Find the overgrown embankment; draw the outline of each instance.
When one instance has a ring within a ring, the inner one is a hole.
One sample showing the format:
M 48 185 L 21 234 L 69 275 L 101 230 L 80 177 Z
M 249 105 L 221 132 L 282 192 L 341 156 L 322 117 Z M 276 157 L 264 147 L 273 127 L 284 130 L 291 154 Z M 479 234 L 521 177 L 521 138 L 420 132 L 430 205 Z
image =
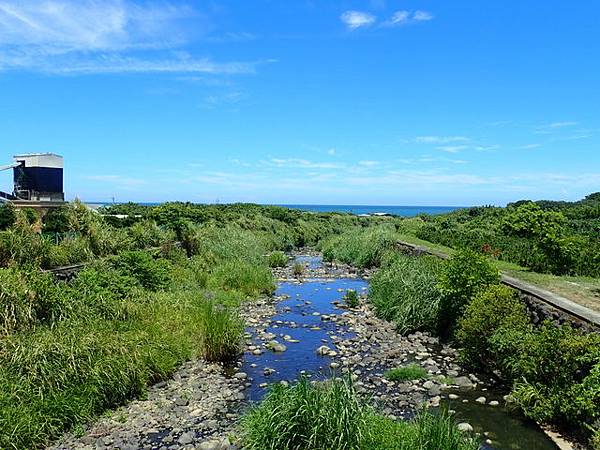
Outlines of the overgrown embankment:
M 0 448 L 30 449 L 41 445 L 68 429 L 80 426 L 104 410 L 144 394 L 147 385 L 169 377 L 183 361 L 197 356 L 212 361 L 226 360 L 239 353 L 244 326 L 237 313 L 237 306 L 243 301 L 271 293 L 275 286 L 266 255 L 273 250 L 290 248 L 299 243 L 312 242 L 320 236 L 353 223 L 356 219 L 343 216 L 335 218 L 288 213 L 284 209 L 234 206 L 218 208 L 169 205 L 157 208 L 134 220 L 114 220 L 91 211 L 78 202 L 54 212 L 40 221 L 39 217 L 17 211 L 0 232 L 0 331 Z M 82 261 L 91 263 L 70 282 L 60 282 L 41 272 L 40 268 Z M 200 211 L 207 214 L 194 217 Z
M 469 367 L 498 375 L 513 387 L 511 394 L 526 415 L 540 422 L 555 424 L 584 435 L 596 445 L 600 445 L 600 336 L 596 333 L 582 333 L 567 325 L 559 327 L 547 322 L 540 326 L 531 325 L 523 304 L 517 299 L 515 291 L 499 284 L 498 270 L 483 255 L 467 250 L 459 251 L 448 261 L 433 260 L 428 256 L 416 257 L 402 254 L 395 250 L 393 229 L 389 227 L 377 227 L 369 230 L 348 232 L 325 241 L 322 246 L 326 258 L 365 267 L 378 266 L 378 270 L 371 279 L 370 299 L 381 317 L 393 322 L 401 334 L 420 330 L 433 332 L 444 338 L 452 340 L 461 348 L 461 360 Z

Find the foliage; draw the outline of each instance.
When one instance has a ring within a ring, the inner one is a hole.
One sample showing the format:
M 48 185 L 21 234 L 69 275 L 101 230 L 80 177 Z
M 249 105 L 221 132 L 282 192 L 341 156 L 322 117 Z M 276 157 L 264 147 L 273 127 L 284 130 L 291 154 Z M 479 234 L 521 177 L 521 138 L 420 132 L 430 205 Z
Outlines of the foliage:
M 375 308 L 378 315 L 386 320 L 394 322 L 399 332 L 404 334 L 418 330 L 429 331 L 434 331 L 438 329 L 440 293 L 436 285 L 441 265 L 440 261 L 433 257 L 426 256 L 420 257 L 414 257 L 398 254 L 388 260 L 384 266 L 372 276 L 369 297 Z
M 439 334 L 444 337 L 451 336 L 455 326 L 464 309 L 476 294 L 481 290 L 500 281 L 498 270 L 492 266 L 485 256 L 466 249 L 455 253 L 444 265 L 440 275 L 438 285 L 442 295 L 440 306 Z
M 303 264 L 299 263 L 296 263 L 293 265 L 292 272 L 295 277 L 300 277 L 304 274 L 305 270 L 305 266 Z
M 233 260 L 224 262 L 215 267 L 209 279 L 209 285 L 227 290 L 233 289 L 241 292 L 248 296 L 256 296 L 262 294 L 270 295 L 275 291 L 275 287 L 271 271 L 264 265 L 257 265 L 241 260 Z
M 16 219 L 16 213 L 14 207 L 11 203 L 3 203 L 0 207 L 0 230 L 5 230 L 11 227 L 15 223 Z
M 508 328 L 499 328 L 489 340 L 490 351 L 495 353 L 502 376 L 514 382 L 512 394 L 526 415 L 540 422 L 553 423 L 570 426 L 585 432 L 596 423 L 600 416 L 600 405 L 598 401 L 600 393 L 600 335 L 594 333 L 582 334 L 566 324 L 560 327 L 546 321 L 540 328 L 525 332 Z
M 292 387 L 279 384 L 274 385 L 260 405 L 252 409 L 243 419 L 242 423 L 244 448 L 250 450 L 344 450 L 359 449 L 363 441 L 370 409 L 360 403 L 356 396 L 351 382 L 347 380 L 334 380 L 321 384 L 311 384 L 306 378 L 302 378 Z
M 420 413 L 411 423 L 397 422 L 383 416 L 373 415 L 368 419 L 368 431 L 366 441 L 361 448 L 365 450 L 478 450 L 479 442 L 475 438 L 468 436 L 458 430 L 454 421 L 447 411 L 443 410 L 439 413 Z
M 142 286 L 147 289 L 154 291 L 166 288 L 170 281 L 170 264 L 166 260 L 153 258 L 151 254 L 145 251 L 127 251 L 119 254 L 112 259 L 112 266 L 133 278 Z
M 343 298 L 344 301 L 346 305 L 350 308 L 357 308 L 359 305 L 359 296 L 356 290 L 348 289 L 345 294 Z
M 394 247 L 397 241 L 394 228 L 383 225 L 364 229 L 352 229 L 338 236 L 331 237 L 322 244 L 322 248 L 323 256 L 326 261 L 338 261 L 361 268 L 367 268 L 380 266 L 385 254 Z
M 510 204 L 505 208 L 491 207 L 477 207 L 460 210 L 421 221 L 419 226 L 410 231 L 418 238 L 457 249 L 468 248 L 477 252 L 484 251 L 495 257 L 527 267 L 536 271 L 553 273 L 559 275 L 600 276 L 600 240 L 596 239 L 600 231 L 600 196 L 596 192 L 577 202 L 523 201 Z
M 238 355 L 241 348 L 240 344 L 244 330 L 244 323 L 237 314 L 226 307 L 211 300 L 207 300 L 202 303 L 200 321 L 200 325 L 202 333 L 202 350 L 204 358 L 208 361 L 226 361 Z
M 391 369 L 384 373 L 384 377 L 392 381 L 403 381 L 416 380 L 428 378 L 428 374 L 426 370 L 422 367 L 416 364 L 409 364 L 409 365 L 402 367 Z
M 513 332 L 522 332 L 527 330 L 529 326 L 529 320 L 524 305 L 517 297 L 515 291 L 502 285 L 491 285 L 475 295 L 474 299 L 466 306 L 464 314 L 459 321 L 456 336 L 456 342 L 461 347 L 460 352 L 461 359 L 470 367 L 480 370 L 487 370 L 491 371 L 498 368 L 496 355 L 490 351 L 488 341 L 499 328 L 509 329 Z
M 241 423 L 243 448 L 250 450 L 475 450 L 479 447 L 476 440 L 461 433 L 450 416 L 444 410 L 439 414 L 422 413 L 412 422 L 397 422 L 380 415 L 371 407 L 358 399 L 351 382 L 347 379 L 336 379 L 310 384 L 306 378 L 302 378 L 292 387 L 280 384 L 274 385 L 262 403 L 250 410 Z
M 268 263 L 269 267 L 275 268 L 278 267 L 283 267 L 287 266 L 288 258 L 284 252 L 280 251 L 276 251 L 269 254 L 268 259 Z
M 62 207 L 54 208 L 50 209 L 47 213 L 43 218 L 43 231 L 53 233 L 64 233 L 70 231 L 69 209 L 64 206 Z

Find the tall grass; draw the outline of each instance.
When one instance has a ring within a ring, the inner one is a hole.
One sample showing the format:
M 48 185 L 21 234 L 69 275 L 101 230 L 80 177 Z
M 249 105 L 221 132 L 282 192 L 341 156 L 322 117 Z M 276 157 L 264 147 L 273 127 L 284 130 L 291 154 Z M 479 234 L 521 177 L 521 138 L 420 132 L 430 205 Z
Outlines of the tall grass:
M 244 324 L 240 317 L 235 312 L 223 305 L 210 300 L 207 300 L 202 303 L 200 321 L 200 325 L 202 333 L 202 350 L 204 358 L 208 361 L 226 361 L 238 355 L 240 351 L 242 336 L 244 332 Z
M 438 327 L 438 316 L 440 300 L 440 294 L 436 286 L 442 262 L 430 256 L 414 257 L 400 254 L 396 254 L 386 260 L 385 264 L 371 279 L 369 298 L 374 305 L 379 316 L 394 323 L 399 333 L 407 333 L 419 330 L 424 331 L 436 331 Z
M 381 263 L 385 254 L 395 246 L 397 239 L 394 226 L 381 225 L 364 229 L 355 228 L 328 239 L 321 245 L 324 259 L 327 261 L 338 261 L 358 267 L 363 268 L 378 267 Z
M 436 415 L 425 413 L 412 422 L 396 422 L 380 415 L 371 407 L 357 398 L 351 382 L 346 379 L 339 379 L 313 384 L 303 377 L 294 386 L 275 385 L 260 405 L 253 408 L 242 420 L 241 424 L 243 449 L 252 450 L 478 450 L 478 442 L 459 432 L 450 416 L 443 411 Z
M 320 384 L 312 384 L 305 378 L 301 378 L 296 384 L 290 387 L 279 384 L 275 385 L 260 405 L 251 410 L 242 420 L 244 448 L 248 450 L 345 450 L 358 449 L 362 443 L 370 410 L 357 399 L 351 382 L 344 380 L 335 380 Z
M 421 413 L 410 423 L 396 422 L 384 417 L 373 415 L 369 421 L 369 432 L 362 449 L 367 450 L 475 450 L 479 449 L 479 444 L 475 438 L 468 436 L 458 430 L 454 421 L 443 409 L 440 413 Z

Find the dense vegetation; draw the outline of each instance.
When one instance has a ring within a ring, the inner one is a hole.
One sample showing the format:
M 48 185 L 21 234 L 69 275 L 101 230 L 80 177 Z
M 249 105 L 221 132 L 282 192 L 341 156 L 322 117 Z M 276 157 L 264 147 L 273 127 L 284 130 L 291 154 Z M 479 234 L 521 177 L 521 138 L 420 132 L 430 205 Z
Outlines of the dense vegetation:
M 448 261 L 434 260 L 429 256 L 408 256 L 395 251 L 393 241 L 388 238 L 391 229 L 379 226 L 371 229 L 355 231 L 331 238 L 322 245 L 329 251 L 328 257 L 364 267 L 366 261 L 377 261 L 380 265 L 371 282 L 369 297 L 379 316 L 394 323 L 399 332 L 428 331 L 455 342 L 460 348 L 461 361 L 469 367 L 496 375 L 512 386 L 512 397 L 527 415 L 540 422 L 560 424 L 600 441 L 600 333 L 585 334 L 567 325 L 560 327 L 548 322 L 539 327 L 532 326 L 523 304 L 517 299 L 515 291 L 499 284 L 500 277 L 496 268 L 483 254 L 467 249 L 459 250 Z M 384 255 L 374 259 L 365 258 L 364 255 Z M 390 376 L 415 376 L 398 372 Z M 360 248 L 360 242 L 369 242 L 364 248 Z M 380 234 L 379 238 L 372 239 L 373 234 Z
M 506 208 L 492 207 L 478 207 L 465 209 L 436 217 L 423 216 L 424 223 L 416 229 L 416 236 L 424 240 L 455 248 L 469 248 L 509 262 L 513 262 L 538 272 L 599 277 L 600 273 L 600 193 L 595 193 L 578 202 L 524 201 L 509 204 Z
M 315 242 L 322 237 L 366 221 L 342 215 L 316 215 L 250 205 L 206 206 L 171 204 L 153 208 L 122 207 L 133 215 L 122 218 L 114 217 L 111 211 L 94 212 L 76 201 L 43 217 L 6 207 L 0 207 L 0 355 L 0 448 L 34 448 L 66 430 L 78 426 L 104 410 L 143 393 L 147 385 L 169 376 L 182 361 L 199 355 L 212 362 L 226 360 L 239 354 L 244 325 L 235 309 L 245 299 L 272 293 L 275 287 L 269 265 L 282 265 L 287 258 L 280 251 Z M 79 262 L 90 263 L 71 280 L 64 283 L 39 270 Z
M 293 386 L 275 385 L 262 403 L 249 412 L 242 424 L 244 449 L 251 450 L 476 450 L 479 446 L 475 440 L 464 436 L 456 427 L 453 421 L 443 412 L 437 416 L 426 412 L 410 423 L 396 422 L 378 414 L 376 410 L 359 400 L 350 381 L 346 379 L 335 379 L 322 383 L 310 383 L 305 377 Z
M 598 275 L 598 194 L 576 204 L 540 202 L 515 204 L 505 208 L 475 208 L 440 217 L 405 220 L 401 218 L 363 218 L 342 214 L 311 213 L 254 205 L 197 205 L 173 202 L 154 207 L 118 204 L 95 213 L 77 201 L 40 218 L 35 211 L 17 211 L 8 205 L 0 207 L 0 448 L 33 448 L 109 408 L 144 393 L 147 384 L 168 377 L 182 361 L 197 356 L 216 362 L 236 356 L 244 327 L 236 309 L 243 301 L 272 293 L 275 287 L 270 269 L 287 263 L 286 251 L 307 245 L 321 247 L 327 260 L 337 260 L 360 267 L 378 269 L 372 277 L 370 299 L 381 316 L 395 323 L 399 332 L 430 331 L 460 344 L 464 364 L 494 373 L 513 386 L 512 396 L 528 415 L 540 421 L 564 424 L 592 435 L 600 426 L 600 345 L 597 335 L 584 335 L 569 327 L 557 328 L 550 324 L 534 329 L 512 291 L 498 286 L 498 274 L 485 255 L 504 258 L 544 271 Z M 312 423 L 316 427 L 350 426 L 348 448 L 391 449 L 432 449 L 423 437 L 435 429 L 454 449 L 473 448 L 459 439 L 447 418 L 424 416 L 412 425 L 397 424 L 381 417 L 349 395 L 348 386 L 323 389 L 307 386 L 275 390 L 266 405 L 284 396 L 299 408 L 307 395 L 323 408 L 357 408 L 356 420 L 368 420 L 368 430 L 381 430 L 375 435 L 363 432 L 360 423 Z M 395 244 L 403 233 L 470 250 L 459 251 L 448 263 L 429 257 L 416 258 L 399 253 Z M 253 434 L 259 427 L 267 434 L 270 419 L 265 408 L 253 412 L 247 422 L 248 445 L 268 445 Z M 40 270 L 80 262 L 89 264 L 70 281 L 63 282 Z M 351 308 L 360 304 L 356 292 L 347 292 L 346 301 Z M 301 264 L 294 273 L 303 276 Z M 399 372 L 390 376 L 415 376 Z M 335 407 L 335 398 L 346 399 Z

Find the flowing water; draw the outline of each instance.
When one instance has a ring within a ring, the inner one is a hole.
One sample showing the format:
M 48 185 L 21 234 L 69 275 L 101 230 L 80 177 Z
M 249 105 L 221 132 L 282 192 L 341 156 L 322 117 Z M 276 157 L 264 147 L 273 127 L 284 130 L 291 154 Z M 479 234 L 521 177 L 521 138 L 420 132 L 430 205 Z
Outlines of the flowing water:
M 260 355 L 246 354 L 241 370 L 247 373 L 252 382 L 248 394 L 250 401 L 259 401 L 266 393 L 265 385 L 281 381 L 292 381 L 302 374 L 307 374 L 314 379 L 321 379 L 332 375 L 331 358 L 317 355 L 316 349 L 323 344 L 336 351 L 335 341 L 338 337 L 347 340 L 351 335 L 347 327 L 332 321 L 322 320 L 322 315 L 339 314 L 344 311 L 337 306 L 346 290 L 351 289 L 361 292 L 368 290 L 368 281 L 361 279 L 333 278 L 335 279 L 306 280 L 302 282 L 280 282 L 276 294 L 285 298 L 277 304 L 277 313 L 270 320 L 265 332 L 288 348 L 283 352 L 266 351 Z M 492 447 L 482 442 L 482 448 L 489 450 L 557 450 L 556 445 L 540 430 L 538 426 L 521 415 L 502 406 L 481 405 L 473 400 L 484 395 L 488 400 L 497 400 L 503 405 L 503 392 L 497 392 L 480 384 L 476 389 L 466 390 L 444 391 L 444 401 L 455 412 L 458 422 L 469 422 L 482 437 L 482 441 L 492 439 Z M 300 257 L 297 261 L 313 269 L 321 264 L 320 259 L 312 257 Z M 448 400 L 447 395 L 453 392 L 460 394 L 459 400 Z M 260 341 L 254 336 L 255 343 L 259 345 Z

